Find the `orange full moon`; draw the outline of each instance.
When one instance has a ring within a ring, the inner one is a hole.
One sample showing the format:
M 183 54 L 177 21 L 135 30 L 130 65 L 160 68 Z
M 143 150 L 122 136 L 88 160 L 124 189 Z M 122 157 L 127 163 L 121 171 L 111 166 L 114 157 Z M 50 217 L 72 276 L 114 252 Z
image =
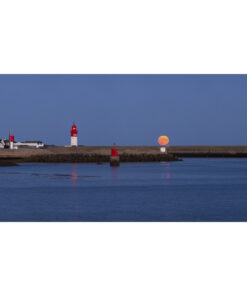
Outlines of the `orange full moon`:
M 158 143 L 161 145 L 167 145 L 169 142 L 169 138 L 166 136 L 160 136 L 158 139 Z

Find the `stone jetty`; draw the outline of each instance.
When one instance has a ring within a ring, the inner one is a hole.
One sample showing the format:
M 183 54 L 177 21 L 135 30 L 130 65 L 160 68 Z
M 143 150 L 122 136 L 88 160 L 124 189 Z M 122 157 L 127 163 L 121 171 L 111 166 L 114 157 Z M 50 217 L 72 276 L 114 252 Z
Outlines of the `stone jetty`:
M 72 147 L 52 146 L 48 146 L 43 149 L 27 149 L 25 148 L 16 150 L 0 149 L 0 161 L 5 164 L 11 162 L 11 163 L 28 162 L 37 162 L 76 163 L 98 163 L 109 162 L 111 154 L 112 146 L 84 146 Z M 171 146 L 167 147 L 167 153 L 160 153 L 160 146 L 118 146 L 118 151 L 121 162 L 143 162 L 166 161 L 176 161 L 181 158 L 190 157 L 247 157 L 247 146 Z

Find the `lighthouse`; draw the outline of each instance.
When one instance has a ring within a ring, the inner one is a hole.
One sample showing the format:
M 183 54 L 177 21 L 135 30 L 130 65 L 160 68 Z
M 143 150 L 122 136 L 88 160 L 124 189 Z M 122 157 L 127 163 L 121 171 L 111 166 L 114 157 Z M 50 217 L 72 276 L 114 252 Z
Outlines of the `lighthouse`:
M 14 135 L 11 135 L 11 129 L 9 132 L 9 147 L 11 150 L 14 149 Z
M 75 124 L 73 124 L 71 130 L 71 146 L 78 146 L 78 132 L 77 128 Z

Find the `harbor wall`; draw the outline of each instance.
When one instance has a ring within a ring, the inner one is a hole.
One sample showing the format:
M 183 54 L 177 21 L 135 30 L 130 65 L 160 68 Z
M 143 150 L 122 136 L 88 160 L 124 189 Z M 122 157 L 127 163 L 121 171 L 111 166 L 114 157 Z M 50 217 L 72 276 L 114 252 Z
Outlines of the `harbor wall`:
M 42 149 L 20 149 L 16 150 L 2 149 L 0 152 L 0 160 L 10 160 L 18 162 L 51 162 L 58 163 L 62 162 L 73 163 L 98 163 L 109 162 L 112 148 L 111 146 L 86 146 L 72 147 L 53 146 Z M 165 161 L 174 161 L 178 160 L 178 157 L 170 153 L 166 154 L 162 153 L 155 147 L 146 148 L 144 146 L 140 148 L 135 146 L 131 147 L 118 147 L 119 150 L 120 162 L 142 162 Z
M 134 162 L 157 161 L 171 161 L 186 157 L 247 157 L 247 146 L 171 146 L 167 147 L 167 154 L 160 152 L 160 146 L 119 146 L 118 149 L 121 162 Z M 74 147 L 52 146 L 47 146 L 46 148 L 42 149 L 21 148 L 17 150 L 4 149 L 0 149 L 0 160 L 14 160 L 17 162 L 99 162 L 97 163 L 105 162 L 109 162 L 112 146 L 84 146 Z
M 172 146 L 167 149 L 169 153 L 171 153 L 180 157 L 247 157 L 247 146 Z

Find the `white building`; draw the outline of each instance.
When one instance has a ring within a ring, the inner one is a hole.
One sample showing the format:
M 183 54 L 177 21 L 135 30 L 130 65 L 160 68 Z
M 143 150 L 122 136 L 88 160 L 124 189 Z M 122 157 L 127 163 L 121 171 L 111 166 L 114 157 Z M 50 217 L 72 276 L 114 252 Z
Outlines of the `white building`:
M 34 141 L 16 142 L 14 140 L 12 149 L 25 148 L 34 148 L 38 149 L 40 148 L 44 148 L 44 143 L 43 143 L 40 141 Z M 10 145 L 12 143 L 8 140 L 0 139 L 0 149 L 9 148 L 9 149 L 11 148 Z

